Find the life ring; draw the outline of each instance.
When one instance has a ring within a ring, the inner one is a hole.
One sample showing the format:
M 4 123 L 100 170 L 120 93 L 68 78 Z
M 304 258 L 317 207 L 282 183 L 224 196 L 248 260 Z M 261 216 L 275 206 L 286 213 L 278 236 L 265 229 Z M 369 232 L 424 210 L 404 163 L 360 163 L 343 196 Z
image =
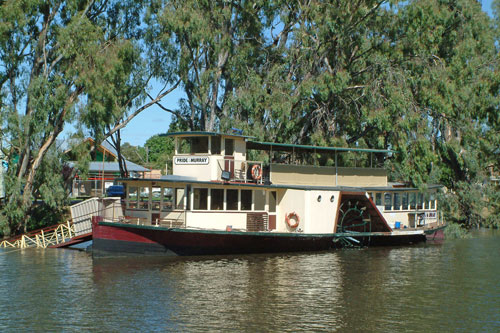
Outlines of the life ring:
M 253 179 L 256 180 L 260 180 L 262 177 L 262 169 L 260 165 L 256 164 L 255 166 L 254 164 L 251 170 L 251 174 Z
M 294 212 L 293 212 L 286 215 L 285 220 L 288 226 L 293 229 L 297 228 L 299 224 L 300 220 L 298 215 Z M 294 219 L 295 221 L 296 222 L 292 224 L 291 220 Z

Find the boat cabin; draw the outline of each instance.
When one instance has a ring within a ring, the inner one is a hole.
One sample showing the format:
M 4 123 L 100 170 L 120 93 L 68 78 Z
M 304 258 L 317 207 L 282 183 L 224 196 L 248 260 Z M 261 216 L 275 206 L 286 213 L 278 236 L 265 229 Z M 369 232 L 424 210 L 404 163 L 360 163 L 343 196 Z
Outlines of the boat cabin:
M 175 154 L 173 158 L 173 174 L 157 179 L 119 179 L 126 187 L 127 194 L 120 210 L 113 208 L 112 216 L 108 213 L 108 217 L 121 222 L 156 227 L 255 232 L 270 232 L 320 234 L 328 234 L 347 231 L 354 232 L 390 232 L 395 228 L 415 228 L 428 222 L 439 222 L 435 192 L 439 188 L 432 188 L 430 194 L 422 194 L 415 189 L 398 187 L 387 182 L 387 171 L 376 162 L 382 155 L 392 153 L 385 150 L 325 147 L 259 142 L 248 136 L 208 132 L 181 132 L 166 134 L 175 138 Z M 363 157 L 352 157 L 358 154 Z

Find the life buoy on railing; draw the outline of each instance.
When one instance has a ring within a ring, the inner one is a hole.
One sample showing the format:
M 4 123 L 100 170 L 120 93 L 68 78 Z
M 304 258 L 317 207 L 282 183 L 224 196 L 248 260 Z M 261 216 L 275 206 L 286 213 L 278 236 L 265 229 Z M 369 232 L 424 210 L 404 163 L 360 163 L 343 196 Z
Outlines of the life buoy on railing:
M 255 180 L 260 180 L 262 177 L 262 169 L 260 165 L 257 164 L 252 167 L 251 172 L 252 178 Z
M 298 215 L 294 212 L 293 212 L 286 215 L 285 220 L 288 226 L 293 229 L 297 228 L 299 224 L 300 220 Z M 292 220 L 295 220 L 295 223 L 292 224 Z

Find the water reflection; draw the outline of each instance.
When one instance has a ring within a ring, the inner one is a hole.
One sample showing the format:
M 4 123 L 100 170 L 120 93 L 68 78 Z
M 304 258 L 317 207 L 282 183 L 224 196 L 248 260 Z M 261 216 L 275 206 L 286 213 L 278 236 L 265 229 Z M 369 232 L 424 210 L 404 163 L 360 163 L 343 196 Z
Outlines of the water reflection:
M 27 250 L 12 252 L 0 249 L 0 267 L 3 277 L 0 281 L 0 324 L 1 331 L 120 331 L 332 331 L 496 331 L 500 330 L 500 256 L 500 237 L 498 233 L 481 233 L 470 239 L 398 248 L 378 248 L 307 254 L 261 255 L 200 258 L 115 258 L 94 260 L 85 252 L 62 250 Z

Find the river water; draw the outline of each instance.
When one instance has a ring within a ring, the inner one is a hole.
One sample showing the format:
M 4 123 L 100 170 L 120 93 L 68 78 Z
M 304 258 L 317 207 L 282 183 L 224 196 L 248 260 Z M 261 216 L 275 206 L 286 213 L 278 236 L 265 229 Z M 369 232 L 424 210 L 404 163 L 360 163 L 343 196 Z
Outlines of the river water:
M 394 248 L 373 248 L 319 253 L 171 259 L 161 258 L 121 258 L 93 259 L 89 253 L 72 250 L 54 249 L 0 250 L 0 332 L 36 331 L 77 332 L 154 332 L 201 332 L 212 331 L 241 332 L 295 332 L 300 331 L 381 332 L 500 331 L 500 231 L 483 230 L 473 234 L 473 238 Z

